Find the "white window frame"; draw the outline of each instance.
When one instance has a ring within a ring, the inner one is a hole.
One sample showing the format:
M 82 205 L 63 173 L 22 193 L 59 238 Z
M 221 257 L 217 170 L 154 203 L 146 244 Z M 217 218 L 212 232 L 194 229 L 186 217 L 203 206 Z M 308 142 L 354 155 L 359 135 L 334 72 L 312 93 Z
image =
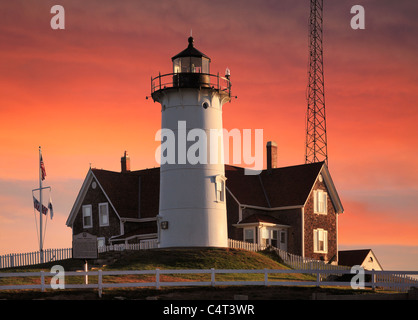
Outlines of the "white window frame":
M 216 202 L 221 202 L 221 203 L 225 202 L 225 185 L 226 177 L 225 177 L 221 175 L 216 175 L 215 178 Z
M 105 237 L 98 237 L 97 240 L 97 244 L 98 248 L 102 247 L 102 246 L 98 245 L 101 243 L 99 242 L 103 242 L 103 244 L 103 248 L 105 245 L 106 247 L 106 241 Z
M 82 208 L 82 216 L 83 228 L 93 228 L 92 205 L 83 205 Z M 89 209 L 90 213 L 89 211 L 90 220 L 90 224 L 86 224 L 85 221 L 85 219 L 88 215 L 86 210 Z
M 314 253 L 328 253 L 328 231 L 327 231 L 323 229 L 319 228 L 313 230 L 313 239 L 314 249 Z M 321 242 L 323 243 L 321 247 Z
M 314 213 L 318 214 L 322 214 L 326 215 L 327 213 L 327 192 L 326 192 L 322 190 L 314 190 Z
M 104 226 L 109 226 L 109 207 L 108 202 L 104 202 L 106 203 L 100 203 L 98 204 L 99 220 L 99 224 L 101 227 Z M 105 207 L 106 208 L 107 222 L 103 223 L 102 220 L 103 213 L 101 207 Z
M 277 248 L 280 243 L 280 231 L 282 230 L 278 229 L 280 228 L 274 227 L 265 226 L 260 229 L 260 234 L 261 244 L 266 246 L 273 245 L 272 242 L 272 240 L 276 240 L 276 246 Z M 276 238 L 273 238 L 274 232 L 276 232 Z
M 256 244 L 257 242 L 256 236 L 255 227 L 250 227 L 252 228 L 244 228 L 243 231 L 243 241 L 245 242 L 252 243 Z M 252 238 L 253 242 L 251 242 L 247 241 L 246 235 L 246 231 L 252 231 L 253 236 Z

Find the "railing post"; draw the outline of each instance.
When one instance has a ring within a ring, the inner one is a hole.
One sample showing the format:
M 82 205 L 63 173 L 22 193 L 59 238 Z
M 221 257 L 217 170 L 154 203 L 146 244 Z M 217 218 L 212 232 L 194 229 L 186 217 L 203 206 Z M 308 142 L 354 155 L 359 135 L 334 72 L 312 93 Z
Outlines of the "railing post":
M 317 273 L 316 286 L 319 287 L 320 285 L 320 281 L 321 281 L 320 277 L 320 273 L 318 269 L 317 271 Z
M 376 281 L 375 277 L 376 277 L 375 273 L 375 269 L 372 269 L 371 280 L 372 291 L 373 290 L 375 290 L 375 279 Z
M 159 88 L 161 91 L 161 74 L 159 71 Z
M 268 275 L 267 268 L 265 268 L 264 271 L 264 285 L 267 286 L 268 286 Z
M 215 285 L 215 269 L 213 268 L 211 268 L 211 286 L 214 287 Z
M 44 270 L 40 271 L 41 279 L 41 291 L 44 292 L 45 292 L 45 280 L 44 271 L 42 271 Z
M 156 289 L 160 289 L 160 277 L 159 270 L 160 272 L 159 268 L 156 268 Z
M 100 299 L 102 296 L 102 271 L 100 268 L 98 271 L 98 293 Z

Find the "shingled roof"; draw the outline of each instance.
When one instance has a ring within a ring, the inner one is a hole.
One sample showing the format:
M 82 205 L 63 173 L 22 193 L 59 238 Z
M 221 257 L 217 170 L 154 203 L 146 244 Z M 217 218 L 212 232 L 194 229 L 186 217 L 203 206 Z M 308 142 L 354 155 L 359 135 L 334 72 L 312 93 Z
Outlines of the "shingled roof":
M 364 261 L 371 250 L 372 249 L 362 249 L 358 250 L 348 250 L 338 251 L 338 260 L 340 265 L 348 266 L 361 265 Z
M 323 172 L 326 176 L 330 176 L 323 162 L 314 163 L 308 164 L 263 170 L 260 175 L 245 175 L 244 168 L 225 165 L 225 174 L 227 178 L 226 185 L 229 190 L 241 204 L 270 208 L 294 206 L 303 206 L 305 203 L 320 172 Z M 330 187 L 333 188 L 332 180 L 328 177 Z M 339 202 L 339 198 L 334 201 Z
M 273 208 L 299 206 L 303 206 L 307 199 L 320 172 L 322 173 L 327 184 L 333 202 L 337 212 L 341 213 L 343 209 L 328 171 L 324 162 L 315 163 L 264 170 L 258 175 L 246 175 L 244 168 L 229 165 L 225 165 L 226 185 L 227 189 L 241 205 L 248 205 L 266 208 Z M 67 226 L 71 224 L 72 217 L 77 211 L 77 202 L 83 200 L 83 188 L 89 184 L 94 177 L 96 179 L 112 204 L 120 218 L 149 218 L 154 217 L 158 214 L 159 204 L 160 168 L 153 168 L 136 171 L 116 172 L 99 169 L 91 169 L 88 174 L 67 222 Z
M 141 218 L 150 217 L 154 217 L 158 214 L 159 194 L 159 168 L 153 168 L 138 171 L 116 172 L 98 169 L 92 169 L 93 174 L 97 179 L 101 186 L 121 217 L 126 218 L 138 218 L 140 212 Z

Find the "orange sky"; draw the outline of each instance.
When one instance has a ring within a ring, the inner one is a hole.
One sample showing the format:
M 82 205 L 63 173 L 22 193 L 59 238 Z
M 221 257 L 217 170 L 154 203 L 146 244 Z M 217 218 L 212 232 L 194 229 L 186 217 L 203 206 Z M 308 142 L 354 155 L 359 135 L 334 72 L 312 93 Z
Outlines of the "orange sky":
M 150 96 L 150 77 L 171 71 L 171 57 L 185 48 L 192 28 L 196 47 L 212 58 L 211 71 L 223 73 L 227 66 L 231 71 L 233 94 L 239 97 L 224 107 L 224 128 L 264 129 L 264 141 L 276 140 L 279 152 L 279 166 L 300 164 L 304 162 L 305 96 L 307 80 L 309 0 L 261 1 L 119 1 L 59 1 L 65 9 L 66 30 L 51 30 L 50 25 L 52 1 L 4 1 L 0 6 L 0 144 L 0 253 L 37 250 L 37 239 L 31 192 L 38 184 L 38 145 L 42 146 L 47 173 L 45 184 L 52 187 L 56 216 L 48 224 L 44 247 L 69 247 L 72 235 L 65 222 L 89 166 L 111 170 L 120 170 L 120 156 L 128 149 L 133 170 L 158 166 L 154 159 L 156 131 L 160 128 L 160 107 L 144 97 Z M 391 1 L 387 0 L 362 1 L 366 11 L 366 30 L 351 30 L 350 25 L 352 3 L 347 0 L 325 1 L 324 48 L 329 167 L 345 209 L 339 220 L 339 240 L 342 245 L 356 247 L 388 245 L 418 246 L 418 193 L 417 138 L 418 65 L 416 36 L 418 5 L 414 0 Z

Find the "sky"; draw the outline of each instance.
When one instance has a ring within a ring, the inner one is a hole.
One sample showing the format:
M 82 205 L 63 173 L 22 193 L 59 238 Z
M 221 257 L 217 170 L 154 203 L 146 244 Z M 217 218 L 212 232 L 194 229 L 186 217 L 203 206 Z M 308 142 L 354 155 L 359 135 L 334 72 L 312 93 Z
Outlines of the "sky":
M 37 219 L 33 210 L 32 190 L 38 187 L 38 150 L 40 145 L 47 174 L 44 186 L 51 186 L 55 217 L 47 220 L 44 248 L 71 247 L 71 229 L 64 225 L 90 166 L 115 171 L 120 171 L 120 159 L 126 149 L 131 157 L 131 170 L 158 167 L 154 156 L 158 143 L 154 138 L 161 125 L 160 105 L 150 100 L 150 77 L 172 72 L 171 57 L 186 48 L 188 35 L 193 34 L 195 47 L 212 58 L 211 73 L 221 73 L 230 68 L 234 99 L 223 107 L 223 122 L 226 129 L 263 129 L 264 142 L 274 140 L 278 146 L 278 166 L 304 164 L 306 99 L 308 60 L 308 34 L 309 0 L 238 0 L 222 1 L 160 0 L 84 1 L 14 0 L 0 3 L 0 254 L 38 250 Z M 418 168 L 417 164 L 418 82 L 418 20 L 418 3 L 414 0 L 346 0 L 332 1 L 324 0 L 324 63 L 329 169 L 344 207 L 344 212 L 338 219 L 340 249 L 373 249 L 384 269 L 418 270 Z M 51 29 L 51 6 L 61 4 L 65 10 L 65 30 Z M 352 30 L 350 8 L 361 4 L 365 10 L 365 30 Z

